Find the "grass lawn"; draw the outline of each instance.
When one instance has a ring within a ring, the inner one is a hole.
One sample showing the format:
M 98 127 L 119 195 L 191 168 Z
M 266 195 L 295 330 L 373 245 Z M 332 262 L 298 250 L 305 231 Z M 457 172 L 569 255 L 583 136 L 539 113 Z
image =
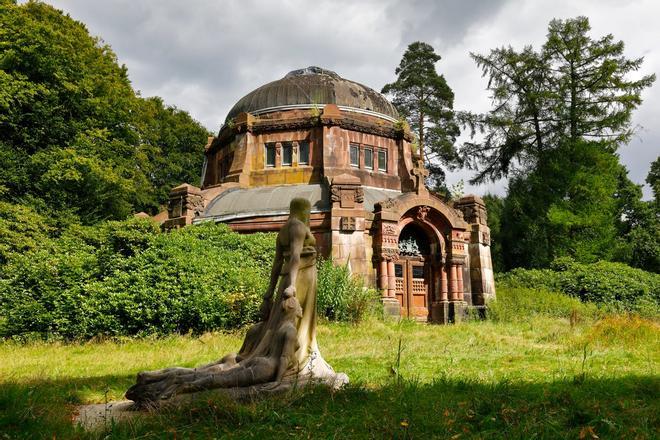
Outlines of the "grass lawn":
M 370 320 L 360 325 L 322 324 L 317 332 L 323 355 L 337 371 L 347 372 L 351 380 L 351 386 L 334 394 L 324 389 L 242 405 L 216 397 L 198 400 L 185 410 L 163 412 L 137 421 L 108 426 L 105 431 L 89 435 L 69 422 L 77 404 L 120 400 L 138 371 L 174 365 L 192 366 L 213 360 L 240 347 L 242 334 L 206 334 L 199 337 L 179 336 L 164 339 L 93 342 L 78 344 L 42 343 L 26 344 L 0 343 L 0 438 L 318 438 L 582 438 L 658 438 L 660 434 L 660 325 L 633 317 L 613 317 L 571 325 L 567 319 L 539 317 L 519 322 L 468 322 L 450 326 L 423 325 L 410 322 L 392 323 Z M 399 340 L 402 347 L 398 372 L 395 376 Z

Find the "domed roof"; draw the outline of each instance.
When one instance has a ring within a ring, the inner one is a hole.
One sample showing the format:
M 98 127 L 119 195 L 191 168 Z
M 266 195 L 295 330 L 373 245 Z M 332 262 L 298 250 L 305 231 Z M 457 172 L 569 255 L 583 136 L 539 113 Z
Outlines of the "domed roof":
M 290 108 L 308 108 L 312 106 L 322 106 L 326 104 L 335 104 L 344 110 L 366 113 L 376 113 L 389 119 L 398 119 L 398 113 L 394 107 L 383 95 L 364 85 L 342 78 L 334 72 L 317 67 L 313 66 L 307 68 L 291 71 L 281 79 L 266 84 L 249 93 L 238 101 L 228 113 L 227 121 L 244 112 L 255 114 L 263 113 Z

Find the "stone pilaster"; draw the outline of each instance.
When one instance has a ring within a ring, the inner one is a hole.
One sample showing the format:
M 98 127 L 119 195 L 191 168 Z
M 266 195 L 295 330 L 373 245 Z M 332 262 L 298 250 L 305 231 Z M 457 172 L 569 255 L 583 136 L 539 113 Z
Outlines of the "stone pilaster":
M 174 188 L 170 191 L 167 210 L 168 212 L 168 218 L 162 225 L 163 230 L 168 230 L 175 229 L 192 224 L 193 219 L 203 211 L 204 207 L 204 198 L 199 188 L 188 184 L 183 184 Z
M 365 226 L 364 193 L 359 178 L 345 174 L 331 178 L 330 184 L 331 206 L 332 258 L 338 264 L 349 264 L 353 273 L 367 274 L 367 260 L 365 236 Z
M 489 300 L 495 297 L 495 287 L 490 248 L 490 230 L 487 224 L 487 212 L 483 200 L 477 196 L 469 195 L 460 199 L 456 204 L 456 208 L 462 212 L 465 220 L 469 225 L 469 239 L 467 244 L 469 259 L 469 270 L 472 295 L 472 304 L 476 306 L 483 306 Z

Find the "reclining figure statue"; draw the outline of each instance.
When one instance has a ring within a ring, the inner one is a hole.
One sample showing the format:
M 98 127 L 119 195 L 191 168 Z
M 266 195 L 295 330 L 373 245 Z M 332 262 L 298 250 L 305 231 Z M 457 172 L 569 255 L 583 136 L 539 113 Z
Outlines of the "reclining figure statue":
M 261 321 L 249 329 L 238 354 L 229 354 L 215 362 L 195 368 L 176 367 L 138 373 L 136 384 L 126 392 L 126 397 L 140 405 L 151 404 L 168 399 L 176 395 L 218 388 L 239 390 L 249 386 L 253 392 L 285 390 L 296 384 L 311 382 L 323 382 L 333 387 L 340 387 L 349 381 L 344 373 L 336 374 L 320 355 L 316 339 L 316 259 L 315 240 L 309 228 L 310 204 L 306 199 L 295 198 L 291 201 L 289 218 L 277 235 L 276 254 L 271 273 L 270 282 L 261 307 Z

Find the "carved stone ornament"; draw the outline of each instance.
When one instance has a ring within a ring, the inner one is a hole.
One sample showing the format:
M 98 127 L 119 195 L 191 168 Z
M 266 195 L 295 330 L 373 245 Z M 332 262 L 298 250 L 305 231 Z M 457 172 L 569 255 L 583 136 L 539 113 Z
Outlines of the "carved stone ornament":
M 381 208 L 381 209 L 385 209 L 388 210 L 392 208 L 396 205 L 396 200 L 392 198 L 389 198 L 384 200 L 377 203 Z
M 364 191 L 362 187 L 359 187 L 355 189 L 355 194 L 354 198 L 356 203 L 363 203 L 364 201 Z
M 424 221 L 430 211 L 430 207 L 428 206 L 420 206 L 417 210 L 416 216 L 418 220 Z
M 397 226 L 392 224 L 386 224 L 384 225 L 383 226 L 382 231 L 384 235 L 389 235 L 398 236 L 399 231 Z
M 393 261 L 395 262 L 399 260 L 399 253 L 398 249 L 394 248 L 383 248 L 382 251 L 382 255 L 384 260 L 389 261 Z
M 355 231 L 356 229 L 356 219 L 353 217 L 341 217 L 340 222 L 340 230 L 343 231 Z
M 203 197 L 199 196 L 189 196 L 186 201 L 186 209 L 192 212 L 194 216 L 199 216 L 203 212 L 204 208 L 204 202 Z
M 341 198 L 341 188 L 338 186 L 335 185 L 331 186 L 331 201 L 334 202 L 340 202 Z

